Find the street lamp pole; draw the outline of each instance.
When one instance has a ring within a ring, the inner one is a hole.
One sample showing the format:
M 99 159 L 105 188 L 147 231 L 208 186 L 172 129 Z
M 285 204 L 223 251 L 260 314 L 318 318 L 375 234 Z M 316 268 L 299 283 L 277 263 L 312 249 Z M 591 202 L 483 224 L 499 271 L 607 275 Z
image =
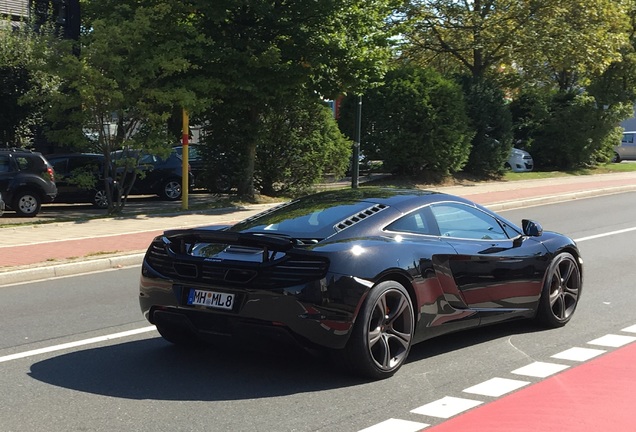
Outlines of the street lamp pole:
M 356 116 L 356 120 L 355 139 L 353 148 L 352 161 L 352 182 L 351 187 L 355 189 L 359 187 L 359 161 L 360 153 L 361 131 L 362 103 L 362 95 L 359 95 Z

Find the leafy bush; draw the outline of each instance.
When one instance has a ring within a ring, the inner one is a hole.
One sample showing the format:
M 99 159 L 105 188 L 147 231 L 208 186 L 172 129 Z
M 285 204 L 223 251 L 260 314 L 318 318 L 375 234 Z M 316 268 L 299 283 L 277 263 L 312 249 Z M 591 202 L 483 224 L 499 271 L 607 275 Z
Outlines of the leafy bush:
M 468 157 L 472 133 L 468 125 L 463 96 L 459 86 L 430 69 L 424 69 L 408 66 L 404 66 L 388 73 L 382 86 L 368 91 L 364 96 L 361 146 L 366 155 L 372 159 L 379 158 L 384 160 L 384 168 L 397 174 L 415 176 L 443 177 L 461 170 Z M 350 98 L 343 104 L 340 125 L 349 136 L 353 136 L 353 123 L 350 119 L 355 118 L 355 98 Z
M 301 98 L 279 106 L 269 112 L 263 120 L 263 133 L 257 147 L 256 168 L 256 183 L 261 192 L 266 195 L 297 195 L 305 193 L 314 185 L 323 179 L 327 172 L 339 177 L 343 176 L 351 156 L 351 143 L 340 131 L 330 109 L 323 104 L 315 101 L 307 101 Z
M 541 126 L 535 131 L 533 140 L 529 147 L 537 166 L 547 170 L 555 169 L 560 170 L 574 169 L 589 166 L 593 166 L 600 162 L 606 162 L 612 154 L 612 148 L 619 140 L 617 125 L 619 120 L 609 107 L 599 107 L 595 98 L 586 93 L 564 92 L 555 92 L 549 101 L 548 113 Z
M 319 101 L 300 96 L 274 105 L 254 123 L 246 122 L 240 112 L 233 114 L 230 109 L 218 111 L 207 119 L 208 129 L 201 153 L 205 163 L 205 171 L 198 184 L 216 192 L 230 192 L 238 189 L 244 178 L 245 168 L 249 161 L 247 139 L 256 136 L 256 149 L 254 173 L 256 189 L 266 195 L 298 195 L 306 192 L 323 178 L 326 173 L 342 176 L 349 162 L 352 143 L 339 131 L 331 110 Z

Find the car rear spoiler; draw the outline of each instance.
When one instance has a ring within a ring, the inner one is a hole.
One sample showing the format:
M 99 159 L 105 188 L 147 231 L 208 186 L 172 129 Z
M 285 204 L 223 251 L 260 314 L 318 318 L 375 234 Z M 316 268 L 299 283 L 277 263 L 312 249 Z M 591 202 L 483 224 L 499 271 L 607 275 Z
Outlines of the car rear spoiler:
M 295 240 L 288 236 L 275 234 L 251 233 L 246 233 L 216 230 L 198 229 L 178 229 L 164 231 L 163 239 L 165 243 L 175 244 L 179 244 L 179 250 L 182 254 L 186 252 L 186 244 L 209 243 L 220 243 L 224 244 L 263 248 L 265 253 L 268 250 L 282 251 L 283 252 L 293 248 L 296 244 Z

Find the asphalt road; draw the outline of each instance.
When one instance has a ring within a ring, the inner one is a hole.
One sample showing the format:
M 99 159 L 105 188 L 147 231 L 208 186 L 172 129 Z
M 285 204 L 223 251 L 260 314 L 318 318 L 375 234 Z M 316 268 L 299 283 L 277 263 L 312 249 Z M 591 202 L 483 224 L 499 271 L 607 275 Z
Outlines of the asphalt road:
M 564 328 L 544 331 L 527 322 L 500 325 L 438 338 L 413 347 L 408 363 L 391 379 L 370 383 L 333 372 L 326 360 L 296 352 L 267 351 L 220 345 L 197 351 L 179 350 L 164 342 L 142 318 L 137 305 L 137 267 L 0 288 L 0 369 L 0 430 L 5 431 L 249 431 L 359 431 L 393 418 L 434 425 L 444 420 L 409 412 L 415 408 L 448 395 L 460 395 L 463 389 L 495 377 L 510 377 L 511 371 L 535 361 L 550 361 L 551 355 L 635 324 L 633 289 L 636 233 L 636 192 L 503 212 L 504 216 L 518 223 L 522 217 L 539 220 L 546 230 L 560 231 L 578 240 L 585 261 L 583 297 L 573 320 Z M 23 358 L 19 354 L 38 349 L 45 350 Z M 567 407 L 563 407 L 564 422 L 568 422 Z M 87 343 L 79 346 L 60 346 L 69 343 Z M 121 333 L 137 329 L 137 334 Z

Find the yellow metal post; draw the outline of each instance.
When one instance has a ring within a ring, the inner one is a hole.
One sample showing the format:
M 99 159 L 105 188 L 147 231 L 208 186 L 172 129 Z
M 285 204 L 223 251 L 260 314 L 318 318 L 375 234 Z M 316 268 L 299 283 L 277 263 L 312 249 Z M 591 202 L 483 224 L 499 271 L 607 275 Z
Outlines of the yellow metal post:
M 188 210 L 189 192 L 189 153 L 188 149 L 189 133 L 189 120 L 187 111 L 184 108 L 182 111 L 183 115 L 182 128 L 182 210 Z

